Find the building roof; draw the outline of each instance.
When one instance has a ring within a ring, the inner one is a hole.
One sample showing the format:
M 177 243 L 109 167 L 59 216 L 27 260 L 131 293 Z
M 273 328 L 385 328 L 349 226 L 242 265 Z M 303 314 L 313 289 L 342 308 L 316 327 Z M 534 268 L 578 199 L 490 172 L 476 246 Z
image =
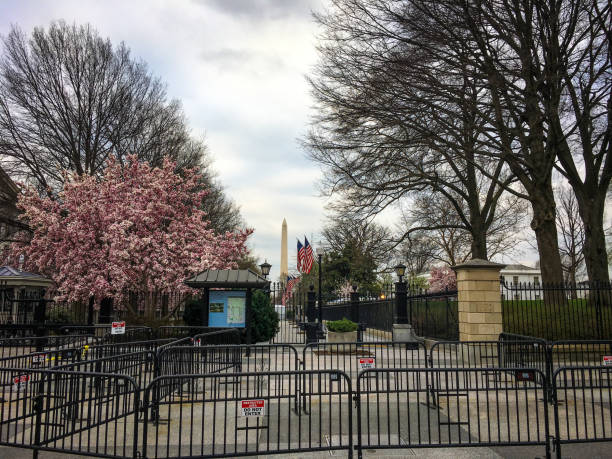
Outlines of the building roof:
M 262 288 L 266 286 L 270 283 L 267 279 L 249 269 L 244 269 L 240 270 L 206 270 L 184 281 L 185 284 L 193 288 Z
M 39 274 L 31 273 L 19 270 L 10 266 L 0 266 L 0 283 L 5 285 L 16 286 L 49 286 L 53 284 L 52 280 Z
M 502 270 L 505 271 L 540 271 L 540 269 L 527 266 L 520 264 L 509 264 Z

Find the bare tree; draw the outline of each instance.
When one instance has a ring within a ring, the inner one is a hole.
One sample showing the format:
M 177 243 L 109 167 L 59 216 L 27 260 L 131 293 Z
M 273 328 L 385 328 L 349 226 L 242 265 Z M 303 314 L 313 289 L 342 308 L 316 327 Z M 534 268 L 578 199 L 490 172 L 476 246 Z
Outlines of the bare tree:
M 403 232 L 408 235 L 406 239 L 410 245 L 415 235 L 420 246 L 429 248 L 429 254 L 430 262 L 440 262 L 452 266 L 463 262 L 473 257 L 470 233 L 454 211 L 454 207 L 434 194 L 420 193 L 403 214 L 402 219 L 405 228 Z M 525 203 L 521 200 L 512 196 L 506 196 L 500 203 L 499 214 L 489 228 L 487 235 L 488 252 L 490 257 L 502 254 L 509 254 L 516 250 L 517 234 L 523 225 L 526 208 Z M 406 248 L 407 244 L 402 243 L 402 247 Z
M 455 67 L 470 66 L 476 75 L 483 75 L 488 98 L 487 105 L 493 108 L 490 123 L 494 128 L 495 141 L 503 146 L 498 155 L 505 160 L 526 191 L 526 198 L 531 202 L 533 214 L 532 227 L 536 233 L 544 280 L 557 282 L 563 280 L 555 228 L 556 224 L 554 195 L 552 188 L 552 169 L 555 165 L 566 177 L 574 189 L 585 228 L 585 259 L 590 280 L 608 280 L 603 232 L 603 209 L 606 191 L 612 177 L 612 163 L 609 157 L 610 141 L 609 115 L 611 87 L 609 42 L 610 2 L 595 0 L 571 0 L 530 2 L 413 0 L 409 3 L 417 12 L 410 24 L 415 31 L 424 35 L 423 39 L 446 43 L 446 62 L 452 60 Z M 467 45 L 474 48 L 470 53 L 451 52 L 454 47 Z
M 557 142 L 556 149 L 559 162 L 558 169 L 569 182 L 574 192 L 584 231 L 584 258 L 589 280 L 597 282 L 609 282 L 604 223 L 605 198 L 612 179 L 612 127 L 610 123 L 612 110 L 612 55 L 610 49 L 612 34 L 612 2 L 599 0 L 583 1 L 566 1 L 558 6 L 552 2 L 551 12 L 559 15 L 558 23 L 551 31 L 548 43 L 555 68 L 560 78 L 561 102 L 559 109 L 550 113 L 551 135 Z
M 481 92 L 478 81 L 471 79 L 471 70 L 467 67 L 458 69 L 444 68 L 437 56 L 413 45 L 401 13 L 392 9 L 392 1 L 335 0 L 330 11 L 316 17 L 324 29 L 319 50 L 321 61 L 310 80 L 318 111 L 305 144 L 311 158 L 324 166 L 327 172 L 323 184 L 324 191 L 339 196 L 336 208 L 359 214 L 367 218 L 423 192 L 435 194 L 437 200 L 445 202 L 457 217 L 458 222 L 437 221 L 428 225 L 428 230 L 455 231 L 460 227 L 469 235 L 470 251 L 474 257 L 488 258 L 487 235 L 498 214 L 498 205 L 506 187 L 510 187 L 515 181 L 503 161 L 481 153 L 494 147 L 486 132 L 489 127 L 480 102 Z M 406 239 L 415 228 L 410 228 L 397 239 Z
M 576 0 L 515 2 L 472 0 L 408 0 L 401 2 L 386 0 L 335 0 L 331 12 L 319 19 L 328 31 L 322 51 L 330 65 L 324 68 L 334 77 L 314 86 L 315 94 L 336 110 L 332 117 L 318 119 L 334 135 L 341 138 L 357 131 L 369 134 L 371 146 L 379 137 L 393 140 L 393 122 L 378 123 L 370 115 L 371 105 L 387 107 L 397 116 L 397 106 L 408 107 L 406 100 L 416 99 L 431 111 L 408 109 L 402 120 L 411 119 L 417 122 L 401 125 L 407 137 L 414 141 L 416 128 L 431 148 L 431 139 L 451 138 L 452 126 L 462 126 L 463 139 L 477 139 L 478 148 L 465 148 L 470 142 L 455 142 L 463 147 L 456 152 L 492 181 L 530 202 L 533 216 L 531 226 L 535 232 L 541 259 L 542 278 L 546 282 L 561 282 L 563 278 L 556 227 L 556 213 L 551 174 L 555 165 L 564 172 L 575 190 L 585 225 L 585 250 L 591 239 L 597 250 L 587 257 L 587 263 L 600 268 L 588 269 L 590 278 L 604 278 L 605 250 L 600 243 L 602 203 L 610 181 L 609 157 L 610 131 L 608 122 L 610 101 L 609 2 Z M 503 161 L 521 184 L 522 190 L 496 175 L 497 168 L 479 158 L 480 155 Z M 400 183 L 413 174 L 402 170 L 384 191 L 386 197 L 398 196 Z M 327 161 L 332 168 L 354 171 L 361 163 L 354 161 Z M 327 147 L 345 155 L 360 150 L 354 145 L 338 142 Z M 379 91 L 391 86 L 396 89 L 386 99 L 376 97 Z M 478 122 L 465 122 L 465 113 L 476 113 Z M 404 69 L 403 73 L 388 71 L 390 62 Z M 336 179 L 331 185 L 341 189 L 350 185 Z M 454 163 L 438 151 L 440 159 L 451 168 Z M 358 184 L 363 176 L 358 171 L 349 177 Z M 413 187 L 430 185 L 413 178 Z M 434 137 L 431 125 L 443 127 Z M 584 164 L 584 171 L 574 163 L 574 157 Z M 415 161 L 410 168 L 418 170 L 422 161 Z M 388 162 L 384 154 L 377 166 Z M 398 158 L 391 158 L 392 164 L 402 164 Z M 351 87 L 344 82 L 350 79 L 355 82 Z M 458 166 L 459 175 L 468 168 Z M 430 112 L 441 114 L 432 120 Z M 371 182 L 366 189 L 376 189 Z
M 340 253 L 348 246 L 351 246 L 352 250 L 356 252 L 353 258 L 356 260 L 360 257 L 364 256 L 372 260 L 374 264 L 379 270 L 383 270 L 391 259 L 393 247 L 392 236 L 389 230 L 383 226 L 374 222 L 360 219 L 355 217 L 348 216 L 344 215 L 333 215 L 323 229 L 322 236 L 326 243 L 332 251 Z
M 561 258 L 566 281 L 575 284 L 577 279 L 577 274 L 584 264 L 584 250 L 585 234 L 584 225 L 580 216 L 576 198 L 572 190 L 567 188 L 562 188 L 558 194 L 558 206 L 557 221 L 560 237 L 560 244 Z
M 3 55 L 0 64 L 0 150 L 5 168 L 9 174 L 31 181 L 42 189 L 54 188 L 63 182 L 63 170 L 94 175 L 101 171 L 109 157 L 114 156 L 121 161 L 129 154 L 135 154 L 141 159 L 155 165 L 164 157 L 179 159 L 191 158 L 191 165 L 196 165 L 197 155 L 187 154 L 190 138 L 179 101 L 168 101 L 164 85 L 150 73 L 145 63 L 132 58 L 129 50 L 123 43 L 115 47 L 109 41 L 102 38 L 88 25 L 79 26 L 58 22 L 46 29 L 36 27 L 29 38 L 15 26 L 3 40 Z
M 238 207 L 227 197 L 212 166 L 212 160 L 203 139 L 193 139 L 180 104 L 177 100 L 168 100 L 164 84 L 148 70 L 146 64 L 133 58 L 124 43 L 114 47 L 108 39 L 103 39 L 89 26 L 76 26 L 58 22 L 45 29 L 36 27 L 29 38 L 15 26 L 3 40 L 4 52 L 0 65 L 0 158 L 10 174 L 35 185 L 44 193 L 60 187 L 64 179 L 64 171 L 93 175 L 100 174 L 110 156 L 122 162 L 131 153 L 154 166 L 159 166 L 166 157 L 177 162 L 177 173 L 187 168 L 199 168 L 202 174 L 202 186 L 210 191 L 202 203 L 216 232 L 234 231 L 244 225 Z

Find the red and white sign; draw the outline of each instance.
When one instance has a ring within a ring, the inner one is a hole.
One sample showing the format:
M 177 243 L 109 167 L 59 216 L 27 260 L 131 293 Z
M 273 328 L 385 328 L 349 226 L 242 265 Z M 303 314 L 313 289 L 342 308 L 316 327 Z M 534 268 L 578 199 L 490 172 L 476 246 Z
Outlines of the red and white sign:
M 123 322 L 112 322 L 111 333 L 112 335 L 121 334 L 125 334 L 125 321 L 121 321 Z
M 359 369 L 361 370 L 370 369 L 374 369 L 375 367 L 375 358 L 373 357 L 371 358 L 359 358 L 358 365 L 359 363 Z
M 606 366 L 612 366 L 612 356 L 603 356 L 603 365 Z
M 265 400 L 241 400 L 241 416 L 260 417 L 265 416 Z
M 26 387 L 27 383 L 29 380 L 29 375 L 22 375 L 18 376 L 13 377 L 13 388 L 18 391 L 23 389 Z

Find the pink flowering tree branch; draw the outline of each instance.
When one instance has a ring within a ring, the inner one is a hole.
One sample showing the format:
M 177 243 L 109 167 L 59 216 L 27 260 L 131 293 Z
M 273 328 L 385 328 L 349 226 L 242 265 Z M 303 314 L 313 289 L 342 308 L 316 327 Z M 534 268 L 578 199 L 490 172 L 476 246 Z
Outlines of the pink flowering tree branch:
M 109 297 L 121 301 L 128 291 L 150 292 L 154 291 L 189 290 L 183 283 L 186 278 L 206 269 L 225 269 L 235 267 L 236 261 L 248 251 L 245 241 L 253 231 L 249 229 L 233 233 L 215 234 L 200 206 L 206 191 L 201 190 L 198 173 L 186 170 L 181 176 L 174 172 L 175 164 L 167 159 L 160 168 L 153 168 L 131 156 L 124 166 L 111 159 L 102 177 L 84 176 L 71 176 L 56 199 L 41 196 L 33 190 L 27 190 L 21 195 L 18 204 L 32 231 L 30 243 L 13 243 L 8 257 L 14 260 L 21 254 L 25 255 L 26 268 L 52 277 L 61 295 L 57 299 L 82 302 L 93 296 L 98 300 Z
M 454 271 L 448 266 L 442 267 L 434 267 L 430 272 L 429 286 L 430 284 L 429 292 L 435 292 L 447 290 L 457 290 L 456 276 Z

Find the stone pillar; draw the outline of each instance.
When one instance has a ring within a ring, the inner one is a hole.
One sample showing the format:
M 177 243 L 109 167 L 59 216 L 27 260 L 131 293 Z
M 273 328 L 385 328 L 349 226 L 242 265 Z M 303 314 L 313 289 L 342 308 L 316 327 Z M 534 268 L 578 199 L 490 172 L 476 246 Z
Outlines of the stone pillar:
M 461 341 L 484 341 L 498 340 L 498 336 L 503 330 L 500 284 L 500 271 L 505 265 L 479 259 L 474 259 L 453 267 L 457 275 L 459 336 Z

